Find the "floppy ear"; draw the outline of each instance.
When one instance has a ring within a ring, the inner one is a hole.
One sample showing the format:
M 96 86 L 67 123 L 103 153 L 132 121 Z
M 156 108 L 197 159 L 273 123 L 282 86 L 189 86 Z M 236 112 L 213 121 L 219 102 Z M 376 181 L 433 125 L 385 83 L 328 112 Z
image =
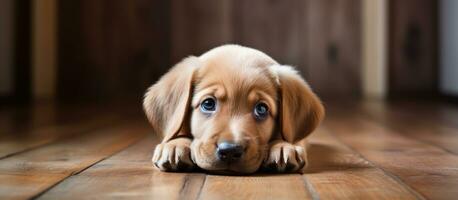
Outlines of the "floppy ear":
M 143 106 L 145 112 L 156 134 L 159 134 L 163 136 L 165 141 L 181 136 L 191 137 L 189 125 L 189 114 L 190 100 L 192 97 L 192 88 L 194 77 L 194 73 L 199 66 L 199 60 L 195 57 L 188 57 L 173 67 L 170 71 L 160 78 L 160 80 L 148 89 L 144 97 Z
M 291 66 L 286 66 L 274 65 L 272 68 L 279 78 L 279 85 L 281 98 L 280 103 L 280 114 L 279 118 L 280 124 L 281 134 L 284 140 L 291 143 L 294 143 L 302 139 L 308 135 L 317 127 L 324 117 L 324 108 L 321 102 L 301 76 Z

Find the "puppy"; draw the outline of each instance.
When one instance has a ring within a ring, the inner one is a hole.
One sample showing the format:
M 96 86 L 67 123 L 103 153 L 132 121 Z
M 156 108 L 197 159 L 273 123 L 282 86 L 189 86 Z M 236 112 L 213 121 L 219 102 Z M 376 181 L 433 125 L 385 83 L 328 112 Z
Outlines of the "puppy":
M 163 136 L 162 143 L 156 146 L 152 160 L 155 166 L 164 171 L 184 171 L 191 170 L 197 166 L 211 172 L 252 173 L 262 167 L 278 172 L 295 172 L 307 165 L 307 154 L 303 139 L 317 127 L 324 116 L 324 109 L 319 99 L 296 71 L 290 66 L 281 65 L 265 54 L 255 49 L 234 45 L 225 45 L 213 49 L 198 57 L 188 57 L 176 65 L 146 92 L 143 104 L 145 112 L 155 132 Z

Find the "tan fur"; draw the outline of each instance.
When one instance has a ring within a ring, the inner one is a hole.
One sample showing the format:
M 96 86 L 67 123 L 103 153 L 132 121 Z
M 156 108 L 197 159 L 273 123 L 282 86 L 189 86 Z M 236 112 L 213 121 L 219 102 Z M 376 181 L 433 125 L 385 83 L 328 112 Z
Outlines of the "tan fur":
M 147 116 L 153 126 L 155 132 L 164 136 L 163 142 L 157 146 L 152 160 L 159 169 L 166 171 L 176 171 L 192 169 L 196 166 L 211 171 L 229 171 L 241 173 L 251 173 L 263 166 L 279 172 L 300 170 L 307 162 L 305 145 L 298 143 L 315 129 L 323 118 L 324 110 L 319 100 L 306 83 L 295 71 L 292 67 L 280 65 L 270 57 L 259 51 L 249 48 L 236 45 L 226 45 L 213 49 L 199 57 L 191 57 L 184 60 L 175 66 L 145 93 L 144 108 Z M 218 160 L 215 155 L 216 144 L 222 141 L 229 141 L 239 143 L 246 147 L 241 161 L 229 165 Z M 200 105 L 203 100 L 210 96 L 217 99 L 217 108 L 215 113 L 210 116 L 203 114 L 200 110 Z M 261 101 L 269 106 L 269 115 L 264 121 L 257 121 L 252 114 L 255 104 Z
M 308 85 L 295 70 L 288 66 L 272 66 L 272 68 L 278 75 L 280 80 L 281 100 L 282 113 L 280 117 L 282 127 L 281 127 L 284 140 L 291 143 L 299 141 L 308 135 L 317 127 L 324 117 L 324 109 L 319 99 L 312 91 Z
M 183 61 L 176 65 L 155 84 L 149 88 L 145 96 L 143 104 L 144 110 L 156 133 L 160 133 L 161 136 L 164 136 L 164 141 L 167 141 L 176 136 L 182 131 L 186 132 L 189 126 L 186 122 L 185 118 L 187 114 L 187 108 L 189 107 L 191 96 L 192 83 L 194 78 L 194 72 L 201 65 L 197 57 L 190 57 L 183 60 Z

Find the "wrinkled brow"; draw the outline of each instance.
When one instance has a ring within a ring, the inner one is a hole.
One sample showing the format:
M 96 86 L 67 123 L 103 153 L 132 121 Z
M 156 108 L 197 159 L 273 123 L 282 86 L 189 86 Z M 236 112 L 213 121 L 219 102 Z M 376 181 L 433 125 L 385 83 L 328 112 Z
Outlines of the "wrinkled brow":
M 204 96 L 211 95 L 218 99 L 224 99 L 226 95 L 226 93 L 224 87 L 218 84 L 210 84 L 210 85 L 200 89 L 196 89 L 194 92 L 194 95 L 192 101 L 192 106 L 195 107 L 198 105 Z

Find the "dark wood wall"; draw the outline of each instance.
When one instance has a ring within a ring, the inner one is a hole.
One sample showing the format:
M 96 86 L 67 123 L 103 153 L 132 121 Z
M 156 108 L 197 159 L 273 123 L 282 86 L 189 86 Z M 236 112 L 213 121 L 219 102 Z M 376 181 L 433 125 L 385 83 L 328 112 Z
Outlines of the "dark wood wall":
M 31 46 L 32 43 L 31 38 L 32 33 L 31 32 L 32 25 L 31 20 L 31 6 L 32 4 L 30 0 L 23 0 L 19 1 L 2 2 L 2 4 L 10 4 L 6 9 L 14 9 L 7 13 L 1 13 L 4 14 L 9 14 L 12 16 L 7 16 L 5 20 L 12 20 L 5 25 L 11 25 L 10 27 L 2 30 L 0 30 L 0 34 L 8 32 L 7 34 L 0 36 L 1 37 L 8 36 L 13 38 L 4 38 L 10 41 L 10 45 L 7 45 L 8 49 L 3 49 L 3 51 L 9 51 L 6 55 L 11 56 L 9 66 L 1 66 L 10 69 L 8 74 L 5 75 L 10 77 L 9 90 L 4 94 L 0 94 L 0 107 L 4 104 L 8 106 L 11 104 L 18 104 L 28 103 L 31 98 L 31 68 L 31 60 L 33 52 Z
M 99 99 L 103 100 L 109 98 L 140 98 L 148 85 L 158 78 L 160 74 L 165 73 L 170 64 L 170 6 L 167 1 L 145 0 L 128 1 L 116 0 L 83 0 L 79 1 L 59 1 L 59 23 L 58 84 L 58 94 L 61 99 Z
M 438 56 L 438 1 L 434 0 L 404 0 L 400 1 L 392 0 L 389 3 L 389 94 L 393 97 L 418 96 L 435 96 L 438 90 L 438 71 L 439 67 Z
M 360 0 L 337 1 L 333 0 L 263 0 L 259 1 L 225 0 L 218 1 L 208 0 L 182 1 L 149 0 L 127 1 L 99 0 L 61 1 L 59 3 L 59 55 L 58 92 L 61 98 L 90 97 L 104 98 L 109 97 L 140 97 L 148 85 L 152 83 L 170 67 L 184 57 L 190 55 L 198 55 L 216 46 L 227 43 L 236 43 L 260 49 L 282 63 L 296 65 L 319 95 L 330 97 L 360 96 L 361 86 L 360 80 L 361 40 L 361 5 Z
M 361 16 L 361 4 L 359 0 L 347 0 L 343 1 L 327 0 L 312 0 L 307 11 L 309 17 L 308 21 L 307 32 L 309 33 L 307 49 L 308 61 L 308 72 L 307 77 L 316 90 L 324 96 L 335 97 L 350 97 L 359 96 L 361 92 L 361 48 L 362 44 L 361 25 L 362 21 Z

